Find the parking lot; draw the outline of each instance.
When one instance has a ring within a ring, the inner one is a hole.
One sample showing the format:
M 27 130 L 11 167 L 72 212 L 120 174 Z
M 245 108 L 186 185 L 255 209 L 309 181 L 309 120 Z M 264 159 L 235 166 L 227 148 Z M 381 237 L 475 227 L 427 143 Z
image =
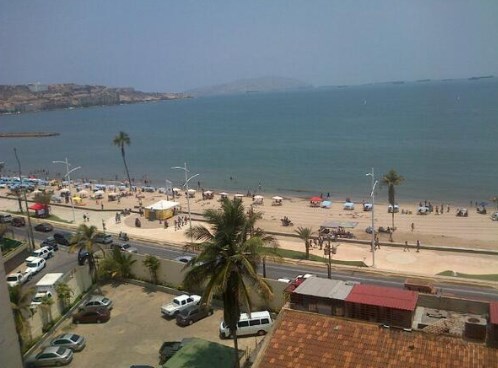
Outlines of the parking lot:
M 133 364 L 146 364 L 158 367 L 159 362 L 158 355 L 159 349 L 163 341 L 180 340 L 185 337 L 197 337 L 231 346 L 233 346 L 233 340 L 221 340 L 218 335 L 219 324 L 223 318 L 223 311 L 218 309 L 214 314 L 187 327 L 180 327 L 176 325 L 175 319 L 168 320 L 162 317 L 160 311 L 161 305 L 169 302 L 173 299 L 174 295 L 159 291 L 151 291 L 132 284 L 119 284 L 102 286 L 102 294 L 112 299 L 114 305 L 109 322 L 100 324 L 85 324 L 73 325 L 70 319 L 64 321 L 50 338 L 62 333 L 72 332 L 86 337 L 88 346 L 81 352 L 75 353 L 74 360 L 69 366 L 81 368 L 94 367 L 128 367 Z M 252 336 L 239 338 L 239 348 L 252 350 L 261 337 Z

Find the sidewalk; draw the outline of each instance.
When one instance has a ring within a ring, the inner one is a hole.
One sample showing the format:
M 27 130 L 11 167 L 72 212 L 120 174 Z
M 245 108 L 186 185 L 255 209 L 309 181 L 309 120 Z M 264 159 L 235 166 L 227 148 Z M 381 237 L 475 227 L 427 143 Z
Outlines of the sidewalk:
M 419 253 L 413 248 L 405 252 L 402 247 L 381 246 L 381 249 L 375 252 L 375 270 L 397 272 L 404 274 L 433 276 L 440 272 L 448 270 L 469 274 L 490 274 L 497 273 L 498 267 L 498 256 L 461 253 L 457 252 L 439 251 L 424 249 L 423 244 Z M 115 223 L 115 211 L 92 209 L 86 210 L 75 208 L 74 213 L 77 225 L 69 225 L 75 227 L 83 222 L 83 215 L 87 215 L 90 220 L 87 224 L 94 225 L 101 231 L 105 222 L 106 231 L 116 235 L 121 231 L 126 232 L 129 236 L 160 244 L 165 242 L 176 244 L 181 247 L 187 240 L 184 234 L 186 226 L 181 230 L 174 230 L 173 220 L 169 220 L 169 226 L 166 230 L 163 225 L 141 218 L 142 227 L 137 229 L 134 225 L 134 219 L 139 216 L 135 214 L 122 218 L 121 223 Z M 338 242 L 339 246 L 333 259 L 342 260 L 358 260 L 372 266 L 372 255 L 369 244 L 342 243 Z M 278 236 L 278 241 L 281 248 L 299 251 L 304 251 L 304 242 L 297 238 L 286 236 Z M 52 206 L 52 214 L 67 221 L 72 221 L 73 215 L 71 207 Z M 0 199 L 0 211 L 18 211 L 17 201 Z M 316 248 L 309 253 L 323 257 L 323 251 Z M 33 223 L 42 222 L 34 219 Z M 199 222 L 192 221 L 193 226 Z

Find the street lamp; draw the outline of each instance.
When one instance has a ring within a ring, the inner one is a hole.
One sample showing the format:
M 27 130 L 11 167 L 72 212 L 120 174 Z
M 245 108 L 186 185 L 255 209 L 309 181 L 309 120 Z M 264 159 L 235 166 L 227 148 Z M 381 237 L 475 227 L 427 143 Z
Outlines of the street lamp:
M 378 182 L 378 181 L 375 180 L 374 169 L 373 167 L 371 173 L 367 173 L 366 176 L 371 176 L 372 180 L 372 189 L 371 193 L 372 205 L 372 226 L 371 224 L 372 230 L 371 248 L 372 254 L 372 267 L 375 267 L 375 237 L 376 233 L 375 228 L 374 214 L 375 208 L 375 188 Z
M 199 176 L 199 174 L 196 174 L 190 177 L 188 177 L 189 170 L 187 169 L 187 165 L 188 164 L 184 163 L 184 167 L 176 166 L 171 168 L 174 169 L 180 169 L 184 171 L 185 175 L 185 183 L 184 185 L 186 189 L 187 200 L 187 204 L 189 217 L 189 226 L 190 232 L 191 242 L 192 244 L 192 227 L 191 216 L 189 196 L 189 189 L 188 185 L 189 181 L 195 177 Z
M 70 170 L 69 169 L 70 165 L 71 165 L 68 161 L 67 156 L 65 160 L 66 161 L 52 161 L 52 163 L 56 163 L 65 164 L 66 166 L 66 173 L 65 177 L 67 178 L 69 185 L 69 190 L 70 188 L 71 181 L 70 177 L 70 174 L 75 171 L 81 168 L 80 166 L 74 168 Z M 73 223 L 75 222 L 75 218 L 74 205 L 72 198 L 71 199 L 71 203 L 73 219 Z

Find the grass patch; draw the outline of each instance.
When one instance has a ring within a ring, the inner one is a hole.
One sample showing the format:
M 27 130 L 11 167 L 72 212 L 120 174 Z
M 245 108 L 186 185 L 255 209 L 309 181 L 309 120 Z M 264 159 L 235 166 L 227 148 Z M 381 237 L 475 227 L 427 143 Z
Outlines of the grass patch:
M 286 258 L 300 260 L 306 260 L 305 252 L 303 252 L 279 248 L 276 251 L 281 257 Z M 362 261 L 348 261 L 336 260 L 332 259 L 332 264 L 353 266 L 360 267 L 369 267 Z M 313 255 L 315 254 L 310 254 L 309 260 L 324 263 L 328 263 L 328 259 L 321 256 Z
M 459 278 L 463 278 L 479 280 L 491 281 L 498 282 L 498 274 L 483 274 L 479 275 L 473 274 L 468 274 L 460 273 L 448 270 L 437 274 L 437 275 L 444 276 L 454 277 Z
M 56 222 L 66 223 L 68 224 L 72 223 L 72 221 L 68 221 L 60 218 L 60 217 L 54 215 L 50 215 L 47 217 L 41 218 L 31 215 L 31 219 L 34 220 L 34 219 L 41 220 L 48 220 Z M 19 215 L 26 216 L 26 214 L 25 212 L 13 211 L 6 211 L 13 215 Z

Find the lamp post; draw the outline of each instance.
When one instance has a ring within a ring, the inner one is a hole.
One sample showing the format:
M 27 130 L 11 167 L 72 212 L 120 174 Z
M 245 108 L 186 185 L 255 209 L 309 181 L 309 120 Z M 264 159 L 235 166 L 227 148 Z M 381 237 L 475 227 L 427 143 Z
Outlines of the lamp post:
M 375 188 L 378 182 L 378 181 L 375 180 L 374 169 L 373 167 L 371 173 L 367 173 L 366 176 L 371 176 L 372 180 L 372 189 L 371 193 L 372 205 L 372 226 L 371 224 L 372 230 L 371 248 L 372 254 L 372 267 L 375 267 L 375 234 L 376 236 L 375 225 L 374 215 L 375 211 Z
M 185 175 L 185 183 L 184 185 L 186 189 L 187 201 L 187 205 L 189 217 L 189 225 L 191 242 L 192 244 L 192 227 L 191 216 L 189 196 L 189 189 L 188 185 L 189 181 L 195 177 L 199 176 L 199 174 L 196 174 L 190 177 L 188 177 L 189 170 L 187 169 L 187 165 L 185 162 L 183 167 L 177 166 L 171 168 L 174 169 L 180 169 L 184 171 Z
M 74 168 L 70 170 L 69 171 L 70 164 L 68 161 L 67 156 L 65 160 L 66 161 L 52 161 L 52 163 L 56 163 L 65 164 L 66 166 L 66 173 L 65 177 L 67 178 L 69 185 L 69 190 L 70 188 L 71 183 L 70 174 L 73 172 L 81 168 L 80 166 Z M 75 222 L 75 218 L 74 205 L 72 198 L 71 199 L 71 203 L 73 219 L 73 223 Z

